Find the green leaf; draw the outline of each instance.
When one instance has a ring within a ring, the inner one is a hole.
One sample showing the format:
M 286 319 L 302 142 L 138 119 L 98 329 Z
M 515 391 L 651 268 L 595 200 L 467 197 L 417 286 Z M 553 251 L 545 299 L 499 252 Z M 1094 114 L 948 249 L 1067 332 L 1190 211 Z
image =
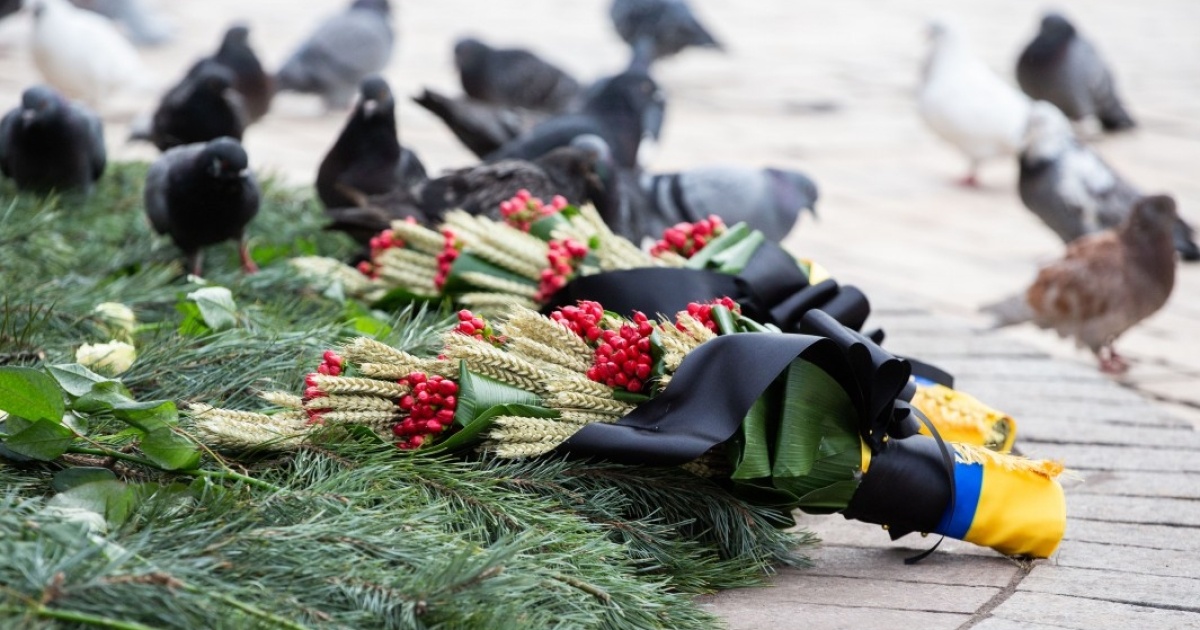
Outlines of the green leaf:
M 469 272 L 486 274 L 501 279 L 537 288 L 537 282 L 490 263 L 468 252 L 462 252 L 452 265 L 443 288 L 443 293 L 458 293 L 485 290 L 462 279 L 462 274 Z
M 492 426 L 494 417 L 503 416 L 518 416 L 549 419 L 559 417 L 558 412 L 540 406 L 520 404 L 492 405 L 478 415 L 468 424 L 452 435 L 436 444 L 428 450 L 452 450 L 475 444 L 478 440 L 478 436 Z
M 799 505 L 804 512 L 812 514 L 832 514 L 844 510 L 859 487 L 860 479 L 851 479 L 836 482 L 808 493 L 799 498 Z
M 721 335 L 738 333 L 732 311 L 728 308 L 718 304 L 712 306 L 711 315 Z
M 193 470 L 200 464 L 201 454 L 197 446 L 185 437 L 168 428 L 163 428 L 148 432 L 138 445 L 146 457 L 165 470 Z
M 106 382 L 116 382 L 112 379 L 98 374 L 80 364 L 73 363 L 46 366 L 46 368 L 50 375 L 58 382 L 59 386 L 71 396 L 78 397 L 89 393 L 96 384 Z
M 534 394 L 513 386 L 467 371 L 465 362 L 460 362 L 460 372 L 458 381 L 459 391 L 454 423 L 461 427 L 467 427 L 479 415 L 495 405 L 515 404 L 536 406 L 541 400 Z
M 566 215 L 567 208 L 560 212 L 540 218 L 530 224 L 529 234 L 545 241 L 551 240 L 553 232 L 557 229 L 570 227 L 570 223 Z
M 404 287 L 397 287 L 390 290 L 377 300 L 371 304 L 371 308 L 387 311 L 395 311 L 414 303 L 433 302 L 444 300 L 443 296 L 434 296 L 422 295 L 415 293 Z
M 77 398 L 72 405 L 73 410 L 87 414 L 91 414 L 111 411 L 115 406 L 134 403 L 127 389 L 118 381 L 110 380 L 94 384 L 89 392 Z
M 146 492 L 141 485 L 129 485 L 116 480 L 98 480 L 76 486 L 51 498 L 47 505 L 52 508 L 87 511 L 101 515 L 110 529 L 118 527 L 126 521 L 139 498 Z
M 57 492 L 65 492 L 75 487 L 88 483 L 100 481 L 113 481 L 117 479 L 115 473 L 109 468 L 80 466 L 64 469 L 55 474 L 52 483 L 52 488 Z
M 718 266 L 718 272 L 725 274 L 736 274 L 740 273 L 754 254 L 766 239 L 761 231 L 755 230 L 746 237 L 737 243 L 713 257 L 712 264 Z
M 11 435 L 4 442 L 4 447 L 22 456 L 41 461 L 51 461 L 62 455 L 68 449 L 75 438 L 74 431 L 58 422 L 45 419 L 39 419 L 26 428 Z
M 63 391 L 52 378 L 40 370 L 24 367 L 0 367 L 0 410 L 31 420 L 48 420 L 56 423 L 60 421 L 65 410 Z
M 737 480 L 769 478 L 771 474 L 771 460 L 767 427 L 769 408 L 768 397 L 772 395 L 773 388 L 769 388 L 765 394 L 757 399 L 743 420 L 740 430 L 741 451 L 734 455 L 735 469 L 730 478 Z
M 727 249 L 735 245 L 750 234 L 752 230 L 743 222 L 730 227 L 723 233 L 708 243 L 691 257 L 684 266 L 691 269 L 703 269 L 709 267 L 713 258 Z
M 197 337 L 209 334 L 211 330 L 204 322 L 203 317 L 199 308 L 194 302 L 186 301 L 181 301 L 176 304 L 176 310 L 184 317 L 178 327 L 179 334 L 186 337 Z
M 237 326 L 237 307 L 230 290 L 224 287 L 211 286 L 202 288 L 187 294 L 187 298 L 193 301 L 199 309 L 204 322 L 212 331 L 218 331 Z

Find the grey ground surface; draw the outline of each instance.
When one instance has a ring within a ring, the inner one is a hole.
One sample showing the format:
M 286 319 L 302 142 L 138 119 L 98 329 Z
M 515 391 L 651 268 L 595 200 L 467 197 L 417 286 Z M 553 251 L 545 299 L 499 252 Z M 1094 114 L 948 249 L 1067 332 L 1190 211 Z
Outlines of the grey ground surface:
M 735 628 L 1057 628 L 1200 628 L 1200 440 L 1193 423 L 1200 424 L 1200 264 L 1182 267 L 1174 296 L 1163 311 L 1124 338 L 1119 346 L 1135 364 L 1121 381 L 1099 375 L 1092 358 L 1069 343 L 1032 328 L 986 331 L 977 306 L 1023 289 L 1041 263 L 1061 255 L 1062 244 L 1021 205 L 1015 191 L 1015 160 L 984 166 L 981 190 L 966 190 L 952 183 L 965 172 L 965 160 L 930 134 L 917 117 L 913 95 L 925 47 L 924 24 L 932 17 L 950 18 L 988 64 L 1010 80 L 1017 53 L 1035 30 L 1044 3 L 1033 0 L 906 0 L 691 0 L 729 52 L 693 52 L 663 63 L 656 73 L 670 101 L 662 145 L 648 163 L 657 172 L 723 162 L 804 169 L 822 188 L 818 222 L 806 217 L 785 242 L 793 252 L 819 260 L 840 280 L 863 287 L 877 305 L 875 323 L 889 330 L 888 348 L 939 363 L 957 374 L 963 389 L 1018 417 L 1020 446 L 1027 454 L 1061 459 L 1083 477 L 1068 486 L 1068 536 L 1057 556 L 1026 568 L 968 544 L 949 542 L 918 567 L 904 566 L 903 558 L 933 542 L 918 538 L 891 544 L 881 530 L 834 517 L 806 518 L 802 523 L 825 538 L 813 569 L 783 572 L 770 588 L 723 593 L 706 601 Z M 1146 191 L 1174 193 L 1185 218 L 1200 224 L 1200 6 L 1194 0 L 1057 0 L 1115 68 L 1118 85 L 1140 126 L 1134 133 L 1095 140 L 1102 156 Z M 528 46 L 585 80 L 618 70 L 628 56 L 607 21 L 605 0 L 400 0 L 397 22 L 400 43 L 387 75 L 399 97 L 401 139 L 416 149 L 432 172 L 472 161 L 438 121 L 404 98 L 426 85 L 457 94 L 450 49 L 455 36 L 470 33 L 501 44 Z M 252 26 L 251 40 L 268 67 L 276 68 L 319 18 L 341 8 L 343 0 L 212 0 L 204 2 L 145 1 L 176 23 L 179 37 L 167 47 L 143 50 L 144 61 L 164 90 L 198 56 L 215 47 L 226 24 L 241 18 Z M 315 99 L 285 94 L 245 138 L 255 168 L 307 185 L 345 118 L 342 112 L 323 114 Z M 20 90 L 38 79 L 28 50 L 29 17 L 19 15 L 0 24 L 0 109 L 16 105 Z M 113 159 L 154 157 L 153 147 L 124 143 L 130 117 L 153 110 L 156 92 L 125 98 L 106 113 L 106 132 Z

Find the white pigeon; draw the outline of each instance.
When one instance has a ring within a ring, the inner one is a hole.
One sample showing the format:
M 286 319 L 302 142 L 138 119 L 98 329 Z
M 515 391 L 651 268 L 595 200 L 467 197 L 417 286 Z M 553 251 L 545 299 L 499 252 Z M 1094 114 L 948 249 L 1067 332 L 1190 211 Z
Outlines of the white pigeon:
M 945 24 L 933 23 L 928 30 L 932 48 L 923 68 L 918 100 L 920 114 L 928 125 L 937 135 L 963 152 L 969 160 L 969 169 L 961 183 L 970 186 L 978 185 L 977 174 L 981 163 L 989 159 L 1013 156 L 1020 151 L 1031 105 L 1030 99 L 999 76 L 974 55 L 960 35 Z
M 65 0 L 34 0 L 32 4 L 34 12 L 34 28 L 31 42 L 35 64 L 46 81 L 68 96 L 84 101 L 96 109 L 102 109 L 105 101 L 123 91 L 145 85 L 145 70 L 135 48 L 117 29 L 111 21 L 95 13 L 76 8 Z

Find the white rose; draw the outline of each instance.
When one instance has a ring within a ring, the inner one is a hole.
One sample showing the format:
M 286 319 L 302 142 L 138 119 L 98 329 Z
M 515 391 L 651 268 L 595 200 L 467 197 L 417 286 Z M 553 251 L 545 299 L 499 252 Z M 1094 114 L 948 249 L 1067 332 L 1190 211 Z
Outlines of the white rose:
M 136 359 L 136 351 L 133 345 L 123 342 L 114 340 L 103 344 L 84 344 L 76 351 L 76 361 L 86 367 L 105 372 L 111 375 L 118 375 L 128 370 Z
M 113 333 L 122 332 L 126 336 L 132 335 L 138 323 L 134 312 L 125 304 L 114 302 L 106 302 L 97 305 L 93 311 Z

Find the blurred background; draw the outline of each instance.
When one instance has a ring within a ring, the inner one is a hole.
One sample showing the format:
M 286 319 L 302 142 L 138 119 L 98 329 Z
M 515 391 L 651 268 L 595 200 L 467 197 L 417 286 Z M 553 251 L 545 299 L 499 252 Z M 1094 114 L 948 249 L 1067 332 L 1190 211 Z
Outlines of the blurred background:
M 1075 0 L 1047 4 L 1028 0 L 914 1 L 691 0 L 695 12 L 725 46 L 725 53 L 694 49 L 656 64 L 654 74 L 668 98 L 666 121 L 658 151 L 642 157 L 650 170 L 664 171 L 721 163 L 795 168 L 809 174 L 821 188 L 816 222 L 806 215 L 784 242 L 794 254 L 819 260 L 843 282 L 858 285 L 883 305 L 905 304 L 974 318 L 983 327 L 978 306 L 1025 289 L 1040 264 L 1060 257 L 1064 246 L 1021 202 L 1016 193 L 1016 159 L 1001 159 L 983 166 L 980 188 L 961 187 L 964 158 L 929 131 L 917 114 L 915 95 L 928 44 L 926 24 L 935 17 L 953 24 L 983 62 L 1012 84 L 1016 56 L 1035 34 L 1044 9 L 1064 11 L 1113 68 L 1120 94 L 1140 125 L 1133 132 L 1086 138 L 1099 154 L 1145 192 L 1170 192 L 1185 219 L 1200 225 L 1200 5 L 1192 0 Z M 385 74 L 397 96 L 400 140 L 418 153 L 431 173 L 476 162 L 439 120 L 407 99 L 427 86 L 453 95 L 460 92 L 451 51 L 456 38 L 473 34 L 494 45 L 526 47 L 585 81 L 623 69 L 630 55 L 608 21 L 608 0 L 403 0 L 393 4 L 397 46 Z M 173 30 L 170 42 L 138 49 L 156 87 L 104 112 L 110 160 L 153 159 L 159 153 L 149 144 L 126 144 L 129 122 L 152 111 L 161 95 L 195 59 L 214 50 L 228 24 L 239 20 L 250 25 L 250 42 L 269 71 L 274 70 L 321 19 L 345 8 L 344 0 L 175 2 L 143 0 Z M 1175 291 L 1166 308 L 1122 338 L 1121 350 L 1135 362 L 1123 382 L 1167 403 L 1200 423 L 1200 266 L 1181 263 Z M 287 93 L 277 97 L 268 116 L 246 130 L 244 141 L 255 169 L 310 187 L 319 163 L 343 125 L 348 112 L 326 112 L 316 97 Z M 18 103 L 22 89 L 40 80 L 30 52 L 32 18 L 27 11 L 0 21 L 0 103 L 6 111 Z M 1028 325 L 1003 332 L 1079 363 L 1094 364 L 1091 354 Z

